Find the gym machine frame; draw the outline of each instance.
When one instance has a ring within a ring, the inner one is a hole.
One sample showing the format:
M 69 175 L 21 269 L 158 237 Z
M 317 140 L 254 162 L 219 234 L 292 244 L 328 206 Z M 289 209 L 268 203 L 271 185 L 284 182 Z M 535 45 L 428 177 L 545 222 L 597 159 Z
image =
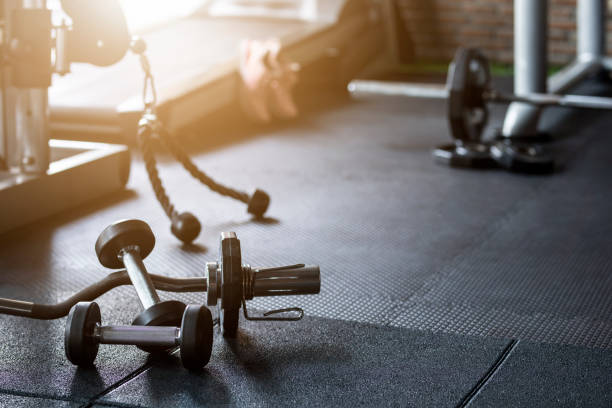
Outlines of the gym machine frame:
M 97 60 L 98 52 L 105 52 L 105 43 L 101 42 L 91 48 L 74 29 L 74 22 L 81 24 L 79 28 L 85 31 L 87 24 L 77 18 L 73 18 L 73 26 L 52 24 L 51 13 L 46 4 L 46 0 L 5 0 L 1 3 L 3 20 L 2 31 L 2 62 L 0 66 L 1 87 L 0 146 L 0 233 L 123 188 L 129 176 L 130 164 L 129 152 L 126 146 L 87 142 L 50 140 L 48 91 L 53 73 L 65 74 L 69 72 L 71 62 L 89 62 L 98 65 L 108 65 L 112 61 L 101 63 Z
M 534 93 L 547 94 L 561 94 L 588 76 L 603 70 L 612 71 L 612 58 L 606 57 L 606 22 L 607 2 L 603 0 L 578 0 L 576 13 L 577 19 L 577 41 L 576 60 L 557 73 L 547 79 L 547 52 L 548 26 L 547 22 L 548 0 L 514 0 L 514 86 L 516 95 L 520 97 Z M 501 136 L 508 138 L 537 135 L 537 128 L 542 107 L 521 102 L 513 102 L 507 110 L 502 129 Z

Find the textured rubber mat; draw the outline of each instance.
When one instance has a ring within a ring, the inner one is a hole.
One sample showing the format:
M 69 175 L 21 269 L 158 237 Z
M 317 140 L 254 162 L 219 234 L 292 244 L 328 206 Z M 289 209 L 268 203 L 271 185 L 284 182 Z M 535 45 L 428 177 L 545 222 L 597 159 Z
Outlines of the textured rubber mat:
M 307 318 L 300 324 L 244 323 L 237 339 L 228 341 L 217 336 L 211 361 L 203 373 L 191 373 L 181 369 L 179 360 L 174 356 L 152 362 L 139 376 L 99 398 L 96 402 L 153 407 L 182 406 L 342 406 L 455 406 L 489 369 L 492 363 L 508 344 L 508 340 L 473 338 L 450 335 L 437 335 L 402 329 L 359 324 L 325 319 Z
M 556 345 L 519 342 L 512 349 L 508 350 L 507 356 L 487 382 L 471 400 L 470 407 L 515 407 L 519 406 L 560 407 L 608 407 L 612 402 L 612 377 L 610 373 L 612 352 L 601 350 L 595 350 L 571 346 L 560 347 Z
M 433 163 L 429 149 L 448 140 L 442 102 L 378 98 L 330 103 L 330 107 L 290 125 L 261 129 L 259 136 L 211 151 L 202 150 L 197 141 L 186 142 L 198 164 L 224 182 L 241 188 L 260 187 L 269 192 L 273 200 L 266 220 L 256 222 L 247 215 L 243 204 L 212 194 L 190 179 L 177 164 L 165 161 L 160 166 L 161 175 L 179 210 L 196 213 L 204 228 L 194 246 L 182 247 L 170 233 L 168 222 L 153 195 L 140 161 L 136 159 L 127 191 L 0 237 L 0 296 L 55 303 L 108 273 L 98 263 L 92 246 L 103 227 L 121 218 L 142 218 L 151 225 L 157 237 L 157 246 L 145 262 L 151 272 L 173 276 L 202 276 L 205 262 L 216 259 L 220 231 L 236 231 L 242 243 L 243 261 L 255 266 L 276 266 L 300 262 L 321 264 L 321 295 L 254 300 L 250 306 L 259 310 L 294 305 L 303 307 L 308 315 L 398 327 L 380 328 L 380 332 L 396 331 L 383 348 L 350 355 L 352 363 L 343 366 L 340 359 L 328 362 L 316 360 L 316 349 L 282 371 L 283 361 L 274 360 L 274 368 L 286 376 L 266 390 L 268 399 L 284 390 L 299 394 L 300 384 L 291 373 L 307 376 L 329 364 L 340 378 L 355 378 L 352 372 L 366 373 L 367 361 L 377 365 L 386 355 L 407 360 L 406 352 L 424 360 L 401 374 L 393 400 L 421 405 L 455 405 L 483 376 L 466 374 L 462 364 L 453 379 L 459 386 L 451 398 L 435 370 L 407 400 L 400 391 L 413 373 L 450 365 L 465 334 L 482 336 L 466 354 L 488 371 L 510 338 L 612 349 L 612 227 L 609 153 L 612 149 L 609 133 L 612 117 L 595 112 L 573 113 L 563 119 L 557 110 L 546 113 L 545 125 L 560 136 L 574 136 L 558 146 L 566 170 L 550 176 L 530 177 L 497 171 L 470 171 L 450 169 Z M 177 362 L 150 362 L 134 348 L 104 348 L 99 358 L 108 362 L 95 371 L 77 371 L 63 357 L 62 340 L 64 320 L 38 322 L 3 316 L 0 320 L 2 331 L 0 390 L 20 398 L 49 398 L 60 403 L 68 399 L 84 404 L 100 401 L 116 404 L 162 405 L 171 391 L 148 395 L 164 385 L 163 379 L 176 375 Z M 189 405 L 206 402 L 197 387 L 220 393 L 237 405 L 261 402 L 256 395 L 267 383 L 257 383 L 257 347 L 251 347 L 247 366 L 222 366 L 217 373 L 222 385 L 200 378 L 183 379 L 187 386 L 174 388 L 177 398 Z M 317 341 L 317 324 L 335 341 L 360 341 L 377 332 L 377 327 L 324 320 L 309 320 L 290 326 L 292 347 Z M 140 309 L 132 287 L 123 287 L 101 298 L 103 322 L 128 324 Z M 434 359 L 434 354 L 404 336 L 405 328 L 426 330 L 424 337 L 445 331 L 447 358 Z M 346 392 L 330 378 L 335 395 L 321 404 L 334 404 L 343 395 L 354 404 L 355 387 Z M 162 298 L 177 297 L 191 303 L 204 303 L 204 293 L 175 295 L 163 293 Z M 268 362 L 277 350 L 271 339 L 257 340 Z M 503 345 L 481 361 L 475 358 L 489 344 Z M 310 379 L 309 391 L 327 384 Z M 240 134 L 227 134 L 228 140 L 240 140 Z M 577 371 L 575 381 L 588 381 Z M 430 394 L 441 400 L 422 400 Z M 589 368 L 589 359 L 579 365 Z M 284 399 L 286 406 L 296 401 Z
M 74 408 L 79 407 L 79 404 L 74 402 L 47 399 L 33 396 L 29 397 L 23 396 L 16 396 L 4 394 L 0 394 L 0 406 L 3 406 L 17 408 L 36 408 L 40 407 L 59 408 Z
M 576 136 L 561 147 L 567 169 L 553 176 L 529 177 L 496 171 L 481 172 L 449 169 L 432 162 L 429 148 L 447 140 L 446 123 L 439 118 L 444 102 L 390 98 L 374 98 L 333 105 L 333 109 L 304 118 L 296 126 L 268 129 L 259 138 L 195 156 L 197 163 L 226 183 L 245 188 L 262 186 L 273 198 L 266 222 L 255 222 L 248 217 L 243 205 L 209 192 L 190 178 L 177 164 L 163 163 L 160 172 L 179 209 L 194 212 L 202 221 L 203 231 L 195 246 L 182 249 L 168 230 L 168 223 L 153 196 L 140 162 L 135 163 L 127 193 L 8 235 L 0 250 L 2 293 L 48 301 L 58 300 L 106 273 L 96 260 L 92 245 L 103 227 L 119 218 L 143 218 L 152 225 L 159 242 L 146 262 L 151 272 L 179 276 L 202 276 L 204 263 L 216 258 L 220 231 L 235 230 L 242 242 L 243 261 L 260 267 L 304 262 L 322 265 L 321 295 L 257 300 L 252 305 L 260 309 L 299 305 L 311 315 L 456 333 L 500 336 L 607 348 L 612 345 L 612 286 L 610 256 L 612 252 L 608 153 L 612 144 L 605 130 L 610 127 L 610 118 L 596 112 L 578 112 L 559 122 L 559 112 L 549 111 L 544 122 L 561 136 Z M 203 294 L 180 296 L 190 302 L 203 302 Z

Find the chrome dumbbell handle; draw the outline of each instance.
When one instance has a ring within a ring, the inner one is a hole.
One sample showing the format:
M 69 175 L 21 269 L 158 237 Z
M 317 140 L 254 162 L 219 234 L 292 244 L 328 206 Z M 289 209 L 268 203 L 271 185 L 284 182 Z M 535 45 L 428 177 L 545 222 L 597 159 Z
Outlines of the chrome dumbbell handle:
M 93 336 L 100 344 L 110 344 L 137 345 L 143 347 L 171 347 L 180 345 L 180 327 L 158 326 L 103 326 L 97 325 L 94 330 Z
M 146 309 L 160 302 L 160 299 L 155 289 L 155 287 L 148 273 L 140 255 L 140 248 L 134 245 L 123 248 L 120 252 L 119 256 L 123 262 L 127 272 L 141 302 L 144 308 Z

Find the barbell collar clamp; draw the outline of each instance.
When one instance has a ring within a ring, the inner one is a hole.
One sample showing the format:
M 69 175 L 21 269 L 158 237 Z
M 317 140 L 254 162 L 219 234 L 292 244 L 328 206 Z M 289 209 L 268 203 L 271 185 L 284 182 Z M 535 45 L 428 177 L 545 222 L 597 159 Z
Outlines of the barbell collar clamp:
M 253 268 L 249 265 L 242 265 L 242 296 L 246 300 L 251 300 L 256 297 L 282 296 L 316 294 L 320 293 L 320 269 L 318 265 L 294 264 L 280 267 L 260 268 Z M 215 306 L 222 295 L 220 269 L 217 262 L 208 262 L 206 265 L 207 299 L 208 306 Z
M 248 300 L 254 297 L 279 296 L 295 295 L 318 294 L 320 291 L 320 269 L 318 265 L 295 264 L 286 266 L 269 268 L 255 268 L 251 269 L 248 265 L 244 267 L 252 270 L 252 276 L 251 293 L 245 293 L 245 298 Z

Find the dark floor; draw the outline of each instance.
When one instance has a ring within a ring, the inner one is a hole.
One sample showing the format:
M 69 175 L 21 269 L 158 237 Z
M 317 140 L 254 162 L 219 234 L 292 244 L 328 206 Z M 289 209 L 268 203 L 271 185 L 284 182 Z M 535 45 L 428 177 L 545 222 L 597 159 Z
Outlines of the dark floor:
M 215 259 L 220 231 L 236 230 L 243 249 L 243 261 L 255 265 L 278 265 L 300 262 L 321 264 L 321 295 L 253 301 L 254 308 L 301 305 L 309 316 L 299 323 L 244 323 L 236 342 L 217 337 L 211 362 L 200 375 L 183 370 L 176 355 L 157 360 L 132 347 L 101 346 L 96 369 L 76 369 L 65 360 L 63 348 L 64 320 L 37 321 L 8 316 L 0 316 L 0 404 L 8 406 L 196 406 L 200 405 L 279 406 L 393 405 L 401 406 L 612 406 L 612 174 L 612 118 L 608 113 L 551 109 L 544 114 L 543 127 L 563 140 L 555 145 L 564 168 L 554 175 L 533 177 L 497 171 L 452 170 L 432 162 L 430 149 L 449 140 L 442 101 L 380 97 L 332 103 L 292 125 L 263 130 L 257 137 L 194 156 L 197 162 L 229 185 L 264 188 L 273 197 L 267 223 L 250 221 L 242 205 L 204 190 L 175 164 L 163 163 L 162 176 L 179 209 L 195 212 L 205 227 L 195 247 L 182 248 L 168 230 L 168 223 L 153 196 L 140 161 L 135 161 L 127 192 L 9 234 L 0 239 L 0 296 L 55 303 L 107 273 L 97 262 L 92 246 L 103 227 L 119 218 L 141 218 L 150 223 L 157 236 L 157 247 L 145 262 L 151 272 L 175 276 L 202 276 L 205 261 Z M 132 287 L 120 287 L 100 299 L 104 323 L 128 324 L 140 309 Z M 204 293 L 176 297 L 195 303 L 204 303 Z M 504 110 L 496 108 L 492 122 L 499 122 Z

